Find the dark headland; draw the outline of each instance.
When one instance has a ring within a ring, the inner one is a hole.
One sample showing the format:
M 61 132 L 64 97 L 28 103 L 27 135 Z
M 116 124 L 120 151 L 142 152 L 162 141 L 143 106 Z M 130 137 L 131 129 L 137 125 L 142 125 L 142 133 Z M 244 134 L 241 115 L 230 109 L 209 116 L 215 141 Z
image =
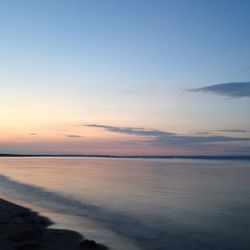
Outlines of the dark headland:
M 3 250 L 89 250 L 93 249 L 98 250 L 108 250 L 105 246 L 100 245 L 91 240 L 86 240 L 78 233 L 73 231 L 47 228 L 53 223 L 48 219 L 39 215 L 39 214 L 28 209 L 1 199 L 0 200 L 0 249 Z

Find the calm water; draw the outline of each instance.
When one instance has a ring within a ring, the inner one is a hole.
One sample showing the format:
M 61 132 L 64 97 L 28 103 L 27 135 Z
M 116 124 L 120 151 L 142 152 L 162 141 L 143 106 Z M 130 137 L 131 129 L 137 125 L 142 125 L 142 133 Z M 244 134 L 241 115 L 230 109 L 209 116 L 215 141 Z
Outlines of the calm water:
M 188 160 L 162 160 L 79 158 L 0 158 L 0 190 L 1 195 L 35 209 L 48 216 L 57 223 L 55 227 L 74 229 L 86 236 L 108 245 L 110 249 L 119 250 L 130 250 L 205 249 L 250 249 L 250 162 L 244 161 Z

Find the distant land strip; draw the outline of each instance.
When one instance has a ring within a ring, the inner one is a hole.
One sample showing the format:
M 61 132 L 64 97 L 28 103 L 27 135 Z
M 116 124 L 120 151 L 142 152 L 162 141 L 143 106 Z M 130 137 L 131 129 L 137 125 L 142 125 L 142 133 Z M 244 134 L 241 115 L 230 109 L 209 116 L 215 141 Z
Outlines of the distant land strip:
M 0 157 L 75 157 L 90 158 L 88 157 L 95 158 L 117 158 L 138 159 L 195 159 L 214 160 L 250 160 L 250 155 L 234 155 L 230 156 L 220 155 L 215 156 L 213 155 L 122 155 L 90 154 L 10 154 L 2 153 L 4 154 L 0 154 Z

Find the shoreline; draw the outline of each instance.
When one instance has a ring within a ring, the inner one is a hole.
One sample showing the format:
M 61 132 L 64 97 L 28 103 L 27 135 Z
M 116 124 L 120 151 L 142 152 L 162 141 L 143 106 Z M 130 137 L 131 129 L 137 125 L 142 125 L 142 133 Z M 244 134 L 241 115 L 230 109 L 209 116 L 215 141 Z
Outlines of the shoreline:
M 94 241 L 86 239 L 80 234 L 74 231 L 68 230 L 47 228 L 53 224 L 51 220 L 38 214 L 38 213 L 19 205 L 10 202 L 1 198 L 0 199 L 0 244 L 1 250 L 58 250 L 93 250 L 91 249 L 100 250 L 109 250 L 106 246 L 99 244 Z
M 8 157 L 13 158 L 33 158 L 31 157 L 40 158 L 48 157 L 55 158 L 64 158 L 68 157 L 77 158 L 99 158 L 130 159 L 178 159 L 205 160 L 245 160 L 249 161 L 250 159 L 250 155 L 117 155 L 95 154 L 18 154 L 0 153 L 0 158 L 4 158 Z

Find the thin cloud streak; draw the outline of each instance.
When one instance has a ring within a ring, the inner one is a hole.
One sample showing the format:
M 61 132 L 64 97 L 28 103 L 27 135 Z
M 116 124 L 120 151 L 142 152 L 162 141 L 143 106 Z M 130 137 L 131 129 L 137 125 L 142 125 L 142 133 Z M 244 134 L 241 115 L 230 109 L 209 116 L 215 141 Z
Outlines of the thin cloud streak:
M 190 89 L 189 92 L 194 92 L 209 93 L 222 96 L 236 98 L 246 97 L 250 97 L 250 82 L 231 82 L 229 83 L 224 83 L 207 86 L 199 88 Z
M 166 132 L 154 129 L 137 128 L 125 127 L 118 127 L 105 125 L 91 124 L 87 124 L 83 126 L 89 127 L 102 128 L 108 131 L 123 134 L 133 135 L 142 136 L 162 136 L 171 135 L 175 135 L 175 134 L 170 132 Z
M 250 138 L 239 137 L 219 136 L 212 135 L 210 136 L 200 136 L 186 135 L 184 136 L 180 135 L 176 135 L 178 136 L 164 137 L 160 137 L 156 138 L 153 140 L 149 141 L 150 146 L 151 145 L 164 146 L 189 146 L 203 144 L 207 144 L 225 142 L 250 142 Z
M 135 135 L 145 138 L 142 140 L 140 139 L 131 141 L 128 143 L 143 143 L 148 145 L 157 146 L 176 146 L 178 147 L 195 145 L 211 143 L 230 142 L 246 142 L 250 141 L 250 138 L 240 137 L 235 137 L 215 135 L 208 135 L 204 136 L 196 135 L 179 135 L 175 133 L 167 132 L 154 129 L 139 128 L 123 127 L 119 127 L 104 125 L 92 124 L 88 124 L 83 126 L 101 128 L 111 132 L 122 134 Z
M 81 138 L 81 136 L 80 135 L 70 134 L 68 135 L 66 135 L 66 137 L 73 138 Z
M 227 129 L 223 130 L 217 130 L 215 131 L 221 132 L 236 133 L 250 133 L 250 130 L 246 130 L 236 129 L 231 129 L 225 130 Z

